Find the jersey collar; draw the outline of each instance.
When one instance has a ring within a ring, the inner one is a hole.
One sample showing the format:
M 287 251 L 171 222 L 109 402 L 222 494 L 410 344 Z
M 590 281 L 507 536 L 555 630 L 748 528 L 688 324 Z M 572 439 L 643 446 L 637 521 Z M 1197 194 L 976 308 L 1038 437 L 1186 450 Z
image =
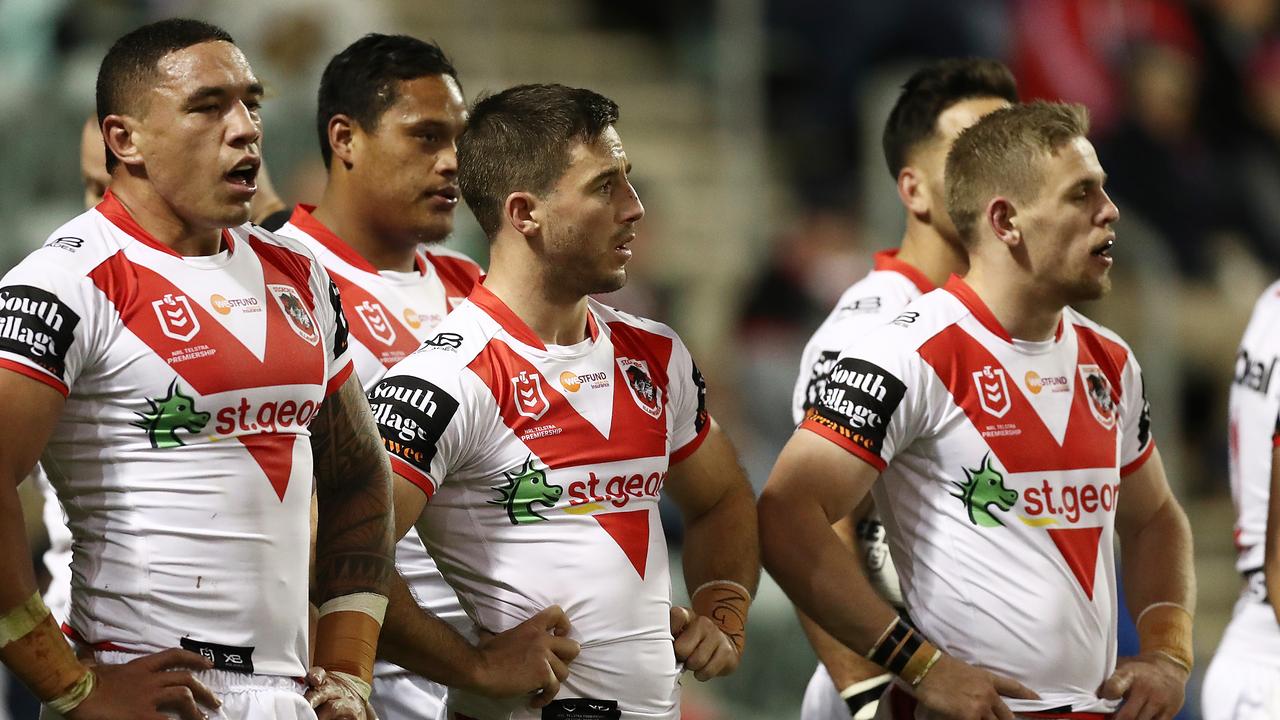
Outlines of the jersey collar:
M 879 251 L 874 254 L 874 269 L 878 271 L 886 271 L 895 272 L 910 280 L 923 295 L 937 288 L 932 281 L 922 272 L 912 265 L 898 258 L 899 249 Z
M 377 269 L 326 226 L 313 216 L 316 205 L 300 204 L 296 205 L 289 222 L 305 232 L 327 249 L 351 266 L 369 273 L 378 274 Z M 425 275 L 428 270 L 419 254 L 415 252 L 414 261 L 419 274 Z
M 1014 344 L 1014 340 L 1008 332 L 999 322 L 989 308 L 969 285 L 958 276 L 952 275 L 944 286 L 944 289 L 958 299 L 985 328 L 1001 339 L 1010 344 Z M 1061 316 L 1054 337 L 1055 342 L 1061 339 L 1064 331 L 1064 322 Z
M 484 286 L 481 281 L 476 283 L 468 299 L 496 321 L 506 331 L 521 343 L 543 351 L 547 349 L 544 343 L 525 322 L 521 319 L 499 298 Z M 589 337 L 593 342 L 598 338 L 599 330 L 596 320 L 588 305 L 587 320 L 587 329 Z
M 144 245 L 160 252 L 179 258 L 185 257 L 158 240 L 141 226 L 118 199 L 110 189 L 105 192 L 102 201 L 94 208 L 118 228 Z M 222 232 L 222 238 L 230 252 L 234 255 L 234 239 L 229 230 L 224 228 Z

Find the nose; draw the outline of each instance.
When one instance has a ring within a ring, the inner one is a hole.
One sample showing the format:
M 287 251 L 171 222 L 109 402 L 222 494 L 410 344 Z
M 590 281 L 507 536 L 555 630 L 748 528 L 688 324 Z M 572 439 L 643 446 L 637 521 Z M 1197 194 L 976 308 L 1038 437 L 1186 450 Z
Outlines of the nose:
M 643 218 L 645 211 L 636 191 L 629 181 L 626 184 L 626 189 L 621 210 L 623 214 L 622 221 L 629 224 L 637 223 Z
M 456 142 L 452 142 L 438 154 L 436 161 L 436 171 L 443 176 L 450 178 L 456 176 L 458 167 L 457 160 L 457 147 Z
M 1119 209 L 1104 191 L 1103 196 L 1105 201 L 1099 215 L 1099 223 L 1105 226 L 1113 223 L 1117 221 L 1119 217 Z
M 242 101 L 236 101 L 228 114 L 227 124 L 228 132 L 228 142 L 235 147 L 242 147 L 257 142 L 261 137 L 261 124 L 258 115 Z

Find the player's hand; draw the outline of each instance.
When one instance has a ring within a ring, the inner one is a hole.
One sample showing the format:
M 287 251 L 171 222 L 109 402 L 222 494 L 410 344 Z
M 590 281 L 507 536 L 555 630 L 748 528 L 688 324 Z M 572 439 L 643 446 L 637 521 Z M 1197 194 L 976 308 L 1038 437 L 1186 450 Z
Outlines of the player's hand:
M 66 716 L 71 720 L 167 720 L 164 712 L 173 713 L 183 720 L 203 720 L 206 716 L 199 706 L 215 710 L 222 705 L 208 688 L 193 677 L 192 672 L 212 669 L 212 663 L 195 653 L 175 648 L 140 657 L 125 664 L 95 664 L 92 669 L 98 678 L 94 689 L 84 701 Z
M 376 714 L 365 698 L 361 688 L 348 676 L 343 673 L 329 672 L 320 667 L 311 667 L 306 674 L 307 690 L 304 695 L 316 713 L 318 720 L 377 720 Z
M 1123 705 L 1114 716 L 1115 720 L 1169 720 L 1183 707 L 1185 687 L 1189 674 L 1187 670 L 1170 659 L 1155 652 L 1120 659 L 1112 676 L 1105 681 L 1099 693 L 1101 697 L 1108 699 L 1124 699 Z
M 698 616 L 689 608 L 673 606 L 670 613 L 670 625 L 674 641 L 675 655 L 680 662 L 684 663 L 685 669 L 693 671 L 696 679 L 703 681 L 730 674 L 737 668 L 741 656 L 731 639 L 708 617 Z
M 571 628 L 568 618 L 559 606 L 551 606 L 517 626 L 497 635 L 484 634 L 480 643 L 481 665 L 476 689 L 483 694 L 495 697 L 510 697 L 531 694 L 530 708 L 540 708 L 552 702 L 569 673 L 568 666 L 578 656 L 580 645 L 567 637 Z
M 915 691 L 919 705 L 916 717 L 925 720 L 1014 720 L 1014 716 L 1001 697 L 1035 700 L 1040 698 L 1035 692 L 1014 680 L 991 673 L 944 654 L 922 680 Z

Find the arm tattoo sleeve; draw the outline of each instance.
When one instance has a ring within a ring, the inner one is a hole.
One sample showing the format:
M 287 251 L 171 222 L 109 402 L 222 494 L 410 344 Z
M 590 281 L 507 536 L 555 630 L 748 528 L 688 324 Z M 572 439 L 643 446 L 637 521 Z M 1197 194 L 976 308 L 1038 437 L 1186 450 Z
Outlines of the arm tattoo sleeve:
M 366 400 L 354 375 L 324 402 L 311 427 L 318 508 L 316 543 L 316 581 L 313 591 L 317 605 L 333 597 L 358 592 L 373 592 L 385 595 L 390 575 L 394 570 L 391 470 Z

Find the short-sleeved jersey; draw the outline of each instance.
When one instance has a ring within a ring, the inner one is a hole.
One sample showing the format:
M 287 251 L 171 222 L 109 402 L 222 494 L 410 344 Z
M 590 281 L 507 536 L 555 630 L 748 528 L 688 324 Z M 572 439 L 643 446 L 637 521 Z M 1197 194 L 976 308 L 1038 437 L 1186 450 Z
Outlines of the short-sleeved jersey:
M 279 234 L 298 240 L 315 254 L 340 290 L 344 312 L 350 323 L 351 354 L 362 385 L 368 392 L 383 376 L 389 368 L 416 350 L 450 311 L 467 298 L 482 273 L 475 261 L 448 250 L 418 246 L 413 272 L 378 271 L 312 215 L 313 206 L 299 205 Z M 458 625 L 467 619 L 452 589 L 447 585 L 418 537 L 414 528 L 396 545 L 396 564 L 422 606 L 444 621 Z M 375 669 L 379 675 L 400 671 L 392 664 L 380 661 Z
M 909 302 L 934 289 L 932 282 L 915 267 L 897 258 L 897 249 L 875 253 L 874 269 L 865 277 L 849 287 L 841 296 L 835 307 L 811 337 L 803 351 L 798 379 L 793 394 L 792 413 L 797 424 L 824 393 L 826 377 L 841 351 L 851 343 L 863 338 L 873 329 L 894 319 Z
M 670 465 L 693 453 L 709 431 L 703 382 L 685 346 L 669 328 L 588 301 L 588 339 L 571 346 L 547 346 L 490 290 L 479 284 L 466 303 L 449 315 L 419 351 L 392 369 L 369 395 L 394 470 L 430 497 L 418 526 L 423 541 L 479 628 L 504 632 L 554 603 L 565 609 L 582 648 L 559 695 L 617 701 L 624 718 L 678 718 L 678 673 L 669 625 L 670 587 L 667 552 L 656 505 Z M 482 717 L 539 717 L 524 707 L 527 697 L 495 705 L 451 690 L 450 705 L 460 713 Z
M 1039 693 L 1041 701 L 1007 700 L 1014 712 L 1069 707 L 1076 711 L 1110 712 L 1116 704 L 1096 697 L 1098 688 L 1114 669 L 1116 654 L 1116 595 L 1113 545 L 1115 512 L 1122 477 L 1142 466 L 1153 448 L 1140 371 L 1128 347 L 1111 333 L 1067 308 L 1054 339 L 1038 343 L 1013 340 L 966 283 L 954 277 L 944 288 L 928 294 L 836 360 L 822 398 L 800 426 L 827 438 L 883 472 L 872 490 L 886 527 L 909 613 L 922 632 L 945 651 L 969 663 L 1017 679 Z
M 1244 574 L 1263 568 L 1272 461 L 1273 437 L 1280 411 L 1280 383 L 1274 375 L 1280 360 L 1280 281 L 1269 286 L 1256 303 L 1236 357 L 1234 379 L 1229 395 L 1229 468 L 1232 496 L 1236 510 L 1235 539 L 1237 550 L 1237 569 Z
M 271 675 L 301 675 L 307 656 L 309 509 L 313 473 L 309 425 L 327 395 L 337 389 L 352 372 L 340 299 L 323 268 L 304 247 L 249 225 L 225 230 L 223 252 L 207 257 L 181 257 L 144 231 L 110 192 L 101 204 L 63 226 L 0 281 L 0 367 L 46 383 L 66 396 L 61 416 L 40 460 L 64 507 L 73 537 L 72 598 L 67 630 L 91 645 L 148 652 L 181 645 L 219 657 L 220 667 Z

